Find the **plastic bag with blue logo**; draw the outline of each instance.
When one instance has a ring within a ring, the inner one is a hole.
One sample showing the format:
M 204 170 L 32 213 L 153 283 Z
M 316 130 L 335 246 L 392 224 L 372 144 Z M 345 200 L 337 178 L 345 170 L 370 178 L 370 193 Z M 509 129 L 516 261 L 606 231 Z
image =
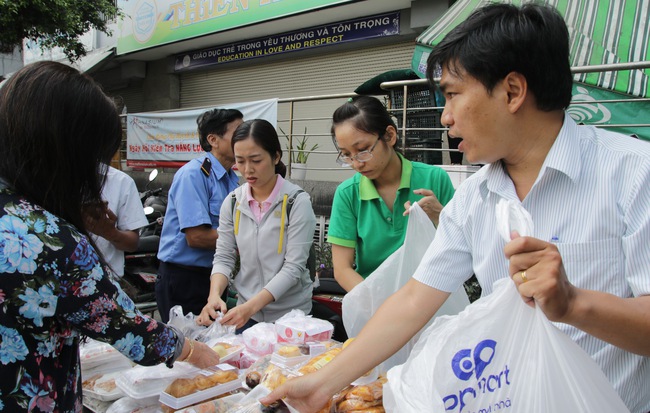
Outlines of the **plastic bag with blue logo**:
M 343 321 L 348 336 L 355 337 L 361 330 L 386 299 L 404 285 L 412 276 L 434 237 L 436 230 L 431 220 L 418 204 L 414 203 L 410 209 L 407 228 L 403 245 L 391 255 L 374 271 L 362 282 L 345 295 L 342 304 Z M 470 303 L 465 290 L 461 287 L 458 291 L 452 294 L 438 311 L 430 323 L 438 316 L 444 315 L 457 314 Z M 379 367 L 379 371 L 384 372 L 394 366 L 404 363 L 420 335 L 418 334 Z
M 474 302 L 458 315 L 439 317 L 423 334 L 405 363 L 388 371 L 388 383 L 384 387 L 384 405 L 387 412 L 413 413 L 432 412 L 472 413 L 515 412 L 537 413 L 560 412 L 608 413 L 629 411 L 600 368 L 583 349 L 552 324 L 538 307 L 532 308 L 524 303 L 510 278 L 506 276 L 495 283 L 493 293 Z M 522 235 L 528 234 L 526 227 L 532 229 L 532 222 L 522 206 L 502 205 L 501 215 L 504 219 L 498 218 L 501 233 L 509 237 L 510 231 L 516 230 Z

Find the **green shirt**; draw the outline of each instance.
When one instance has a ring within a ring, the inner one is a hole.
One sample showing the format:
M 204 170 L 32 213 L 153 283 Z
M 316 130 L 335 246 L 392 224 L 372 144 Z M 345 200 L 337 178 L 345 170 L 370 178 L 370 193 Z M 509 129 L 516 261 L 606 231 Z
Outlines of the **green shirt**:
M 334 196 L 327 241 L 334 244 L 356 249 L 356 271 L 364 278 L 371 274 L 379 265 L 403 244 L 407 226 L 408 216 L 403 216 L 405 201 L 413 203 L 423 198 L 423 196 L 414 194 L 413 190 L 422 188 L 432 190 L 443 206 L 450 201 L 454 193 L 454 188 L 448 174 L 440 167 L 407 160 L 399 153 L 402 163 L 401 183 L 391 212 L 378 193 L 372 181 L 358 173 L 340 184 L 337 188 Z

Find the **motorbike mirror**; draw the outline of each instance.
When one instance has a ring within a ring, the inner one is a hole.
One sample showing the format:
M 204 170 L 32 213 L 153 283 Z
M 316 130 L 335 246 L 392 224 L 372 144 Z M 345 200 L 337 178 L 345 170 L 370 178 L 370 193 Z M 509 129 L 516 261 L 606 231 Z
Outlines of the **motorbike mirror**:
M 149 176 L 149 180 L 150 182 L 154 180 L 157 176 L 158 175 L 158 171 L 157 169 L 153 169 L 150 173 Z
M 154 208 L 150 206 L 147 206 L 143 208 L 145 215 L 149 215 L 153 213 L 154 212 Z

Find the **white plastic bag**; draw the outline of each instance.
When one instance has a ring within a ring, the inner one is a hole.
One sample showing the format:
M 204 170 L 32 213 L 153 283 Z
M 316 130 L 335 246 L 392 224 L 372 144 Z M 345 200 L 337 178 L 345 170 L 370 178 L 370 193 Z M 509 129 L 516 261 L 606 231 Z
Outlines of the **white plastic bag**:
M 345 295 L 342 304 L 343 321 L 348 337 L 355 337 L 385 300 L 405 284 L 412 276 L 433 239 L 436 231 L 434 225 L 419 205 L 415 203 L 410 210 L 407 229 L 403 245 L 386 259 L 381 265 L 362 282 Z M 450 296 L 432 319 L 441 315 L 456 314 L 469 305 L 469 300 L 462 286 L 461 289 Z M 394 366 L 405 362 L 410 352 L 420 335 L 418 334 L 401 349 L 382 364 L 380 370 L 385 371 Z
M 600 368 L 582 348 L 552 324 L 538 306 L 532 308 L 524 303 L 511 279 L 506 277 L 495 282 L 493 294 L 475 301 L 457 316 L 439 317 L 425 332 L 405 364 L 395 367 L 388 372 L 388 383 L 384 387 L 384 406 L 387 412 L 413 413 L 446 411 L 456 413 L 501 411 L 535 413 L 562 412 L 608 413 L 629 411 Z M 524 236 L 533 227 L 521 206 L 510 203 L 501 207 L 497 216 L 500 231 L 505 238 L 514 229 Z
M 223 336 L 235 334 L 236 327 L 231 325 L 222 325 L 220 321 L 223 315 L 218 311 L 218 318 L 209 326 L 198 325 L 196 321 L 198 317 L 192 313 L 184 314 L 181 305 L 176 305 L 170 309 L 170 317 L 167 324 L 180 330 L 184 336 L 202 342 L 207 342 Z

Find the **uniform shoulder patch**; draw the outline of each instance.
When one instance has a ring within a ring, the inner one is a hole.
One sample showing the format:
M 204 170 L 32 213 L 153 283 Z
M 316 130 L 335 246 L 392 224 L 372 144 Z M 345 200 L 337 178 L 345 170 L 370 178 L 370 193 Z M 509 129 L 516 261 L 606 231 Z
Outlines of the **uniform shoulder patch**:
M 210 157 L 206 157 L 201 166 L 201 172 L 207 177 L 209 177 L 211 173 L 211 162 L 209 158 Z

